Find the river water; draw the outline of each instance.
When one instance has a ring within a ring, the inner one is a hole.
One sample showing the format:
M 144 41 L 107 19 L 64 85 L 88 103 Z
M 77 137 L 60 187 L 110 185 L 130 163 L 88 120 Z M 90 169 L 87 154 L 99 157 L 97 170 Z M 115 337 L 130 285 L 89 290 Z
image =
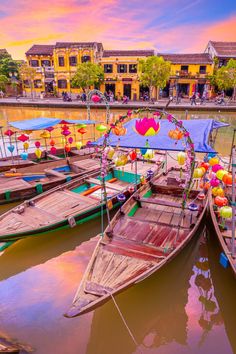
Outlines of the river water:
M 219 249 L 215 236 L 208 219 L 205 228 L 178 257 L 158 273 L 117 296 L 116 300 L 139 346 L 136 346 L 129 335 L 112 301 L 90 313 L 73 319 L 67 319 L 62 315 L 70 306 L 97 239 L 92 238 L 101 231 L 101 220 L 99 218 L 73 229 L 50 233 L 37 237 L 31 237 L 17 242 L 0 257 L 0 337 L 7 338 L 14 343 L 19 343 L 27 350 L 31 349 L 38 354 L 173 354 L 227 354 L 236 353 L 236 307 L 235 303 L 236 283 L 229 269 L 225 270 L 219 264 Z M 86 111 L 45 110 L 10 108 L 0 108 L 0 124 L 6 126 L 6 117 L 10 120 L 17 120 L 42 116 L 47 117 L 58 117 L 75 119 L 86 118 Z M 219 119 L 230 123 L 231 127 L 223 128 L 218 132 L 215 148 L 224 155 L 229 154 L 233 130 L 236 126 L 236 114 L 209 113 L 207 114 L 190 114 L 189 119 L 200 117 Z M 93 114 L 98 121 L 105 116 L 104 112 L 99 110 Z M 10 206 L 0 207 L 1 213 Z M 175 115 L 183 118 L 186 113 Z M 122 112 L 115 111 L 114 116 Z

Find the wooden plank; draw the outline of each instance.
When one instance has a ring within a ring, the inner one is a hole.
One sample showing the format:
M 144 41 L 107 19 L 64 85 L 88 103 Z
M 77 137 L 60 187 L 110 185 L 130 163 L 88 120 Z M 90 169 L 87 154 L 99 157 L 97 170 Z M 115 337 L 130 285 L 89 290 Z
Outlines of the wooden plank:
M 97 283 L 89 281 L 88 280 L 85 284 L 84 291 L 85 293 L 89 293 L 94 295 L 101 296 L 107 295 L 107 293 L 109 293 L 113 291 L 113 289 L 109 287 L 107 287 Z
M 151 198 L 141 198 L 137 200 L 141 202 L 141 203 L 145 202 L 143 203 L 156 204 L 166 206 L 168 206 L 176 208 L 182 208 L 181 204 L 173 202 L 174 201 L 170 201 L 166 199 L 164 200 L 165 199 Z

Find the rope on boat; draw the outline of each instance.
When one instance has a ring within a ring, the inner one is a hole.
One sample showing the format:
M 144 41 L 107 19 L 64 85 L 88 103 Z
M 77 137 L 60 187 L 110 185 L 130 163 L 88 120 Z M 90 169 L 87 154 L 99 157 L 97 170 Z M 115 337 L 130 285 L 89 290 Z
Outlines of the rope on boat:
M 140 353 L 141 354 L 142 354 L 142 352 L 139 347 L 138 343 L 135 338 L 130 329 L 117 303 L 115 300 L 115 299 L 113 295 L 111 292 L 107 291 L 111 297 L 118 312 L 122 320 L 125 325 L 125 327 L 126 327 L 129 334 L 135 344 L 137 348 Z

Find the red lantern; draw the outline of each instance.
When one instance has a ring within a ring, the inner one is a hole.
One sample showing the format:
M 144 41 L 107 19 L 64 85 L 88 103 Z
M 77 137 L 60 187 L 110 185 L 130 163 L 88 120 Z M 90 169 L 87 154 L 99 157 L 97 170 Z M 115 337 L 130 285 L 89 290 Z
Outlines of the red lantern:
M 206 172 L 208 170 L 210 165 L 208 165 L 210 164 L 206 162 L 202 162 L 200 165 L 200 167 L 201 167 L 205 168 Z
M 225 206 L 228 204 L 228 199 L 226 197 L 222 197 L 219 196 L 215 197 L 214 202 L 216 205 L 220 207 Z
M 69 145 L 65 145 L 65 150 L 68 154 L 69 153 L 71 149 Z
M 47 130 L 49 132 L 53 131 L 55 129 L 53 127 L 49 127 L 44 129 Z
M 35 143 L 35 147 L 38 149 L 41 145 L 39 141 L 36 141 Z
M 131 161 L 135 161 L 137 157 L 137 154 L 135 150 L 134 150 L 130 152 L 129 156 L 131 160 Z
M 83 135 L 83 134 L 87 133 L 87 130 L 85 128 L 82 128 L 78 129 L 78 132 Z
M 22 142 L 24 142 L 28 140 L 29 138 L 27 135 L 23 134 L 21 134 L 17 139 Z
M 222 179 L 223 183 L 226 185 L 232 185 L 232 174 L 227 173 L 227 174 L 224 175 Z
M 4 132 L 4 135 L 11 137 L 14 133 L 12 130 L 8 129 L 8 130 Z
M 91 98 L 94 103 L 96 103 L 100 102 L 100 97 L 97 95 L 93 95 L 92 98 Z
M 69 126 L 65 124 L 60 128 L 63 130 L 68 130 L 69 128 Z
M 54 146 L 55 144 L 55 140 L 51 139 L 50 144 L 50 146 Z
M 57 151 L 57 150 L 53 145 L 50 150 L 51 154 L 55 155 Z

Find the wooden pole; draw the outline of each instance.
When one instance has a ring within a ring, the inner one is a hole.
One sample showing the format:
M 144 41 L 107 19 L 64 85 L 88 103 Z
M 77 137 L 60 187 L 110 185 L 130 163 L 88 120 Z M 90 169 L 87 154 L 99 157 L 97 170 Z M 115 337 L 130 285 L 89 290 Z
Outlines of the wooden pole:
M 230 158 L 229 163 L 229 170 L 233 170 L 231 168 L 232 155 L 234 144 L 235 137 L 236 129 L 234 129 L 232 141 L 231 148 Z
M 233 146 L 232 151 L 232 245 L 232 256 L 235 257 L 235 174 L 236 168 L 235 151 L 235 146 Z
M 5 154 L 5 158 L 7 158 L 6 148 L 5 144 L 4 137 L 2 129 L 4 127 L 0 126 L 1 136 L 3 144 L 4 154 Z

